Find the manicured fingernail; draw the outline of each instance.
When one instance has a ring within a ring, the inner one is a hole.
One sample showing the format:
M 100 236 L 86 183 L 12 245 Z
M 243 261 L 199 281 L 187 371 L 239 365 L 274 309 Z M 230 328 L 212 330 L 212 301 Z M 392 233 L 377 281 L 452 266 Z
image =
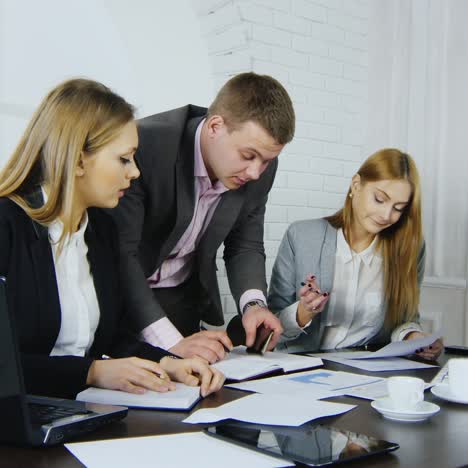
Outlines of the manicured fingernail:
M 304 282 L 299 283 L 302 285 L 300 286 L 304 286 L 307 284 Z
M 313 286 L 309 283 L 308 286 L 310 288 Z
M 328 295 L 328 293 L 326 292 L 322 294 L 324 295 L 322 296 L 327 297 Z
M 429 349 L 432 349 L 432 346 L 429 346 Z
M 316 277 L 315 276 L 311 276 L 311 281 L 315 279 Z

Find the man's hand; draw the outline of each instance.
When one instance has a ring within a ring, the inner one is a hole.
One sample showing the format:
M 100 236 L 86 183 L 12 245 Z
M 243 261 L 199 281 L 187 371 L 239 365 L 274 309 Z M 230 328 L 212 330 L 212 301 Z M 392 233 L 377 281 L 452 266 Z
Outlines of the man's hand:
M 280 320 L 268 309 L 257 305 L 255 306 L 249 307 L 243 315 L 242 319 L 242 323 L 246 333 L 246 346 L 250 347 L 254 345 L 258 327 L 262 326 L 268 330 L 275 331 L 267 350 L 272 350 L 276 345 L 283 330 Z
M 429 360 L 436 360 L 441 353 L 444 347 L 442 339 L 439 338 L 429 346 L 420 349 L 415 352 L 416 355 L 424 359 Z M 427 337 L 429 334 L 415 331 L 408 334 L 403 340 L 408 340 Z
M 220 389 L 224 383 L 225 377 L 221 372 L 207 364 L 204 360 L 197 357 L 186 359 L 175 359 L 168 357 L 164 357 L 160 362 L 161 366 L 173 380 L 183 383 L 190 386 L 201 386 L 200 393 L 204 397 Z
M 175 355 L 185 358 L 188 358 L 197 356 L 212 364 L 225 358 L 227 352 L 231 351 L 233 347 L 232 343 L 225 331 L 220 331 L 209 330 L 205 331 L 201 331 L 183 339 L 168 350 Z

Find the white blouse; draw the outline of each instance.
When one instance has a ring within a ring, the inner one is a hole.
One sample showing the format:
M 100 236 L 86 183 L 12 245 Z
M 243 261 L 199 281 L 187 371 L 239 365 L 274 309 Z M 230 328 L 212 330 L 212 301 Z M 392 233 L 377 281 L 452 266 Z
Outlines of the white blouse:
M 342 229 L 337 231 L 337 245 L 333 286 L 330 296 L 330 300 L 321 347 L 323 349 L 332 349 L 363 344 L 379 332 L 384 322 L 383 297 L 383 280 L 382 259 L 375 249 L 377 238 L 376 236 L 373 241 L 364 251 L 357 253 L 352 250 L 345 239 Z
M 88 222 L 87 213 L 80 225 L 79 230 L 66 239 L 63 249 L 59 256 L 57 250 L 57 244 L 63 229 L 62 221 L 57 220 L 49 226 L 49 239 L 52 249 L 61 310 L 61 327 L 55 344 L 50 356 L 70 355 L 83 356 L 89 351 L 93 343 L 100 316 L 99 306 L 87 256 L 88 248 L 85 242 L 84 235 Z
M 320 348 L 324 350 L 363 345 L 379 332 L 385 320 L 385 308 L 384 300 L 382 258 L 375 248 L 377 241 L 377 236 L 373 241 L 364 251 L 357 253 L 352 250 L 345 239 L 342 229 L 338 229 L 337 234 L 337 246 L 335 258 L 335 266 L 333 286 L 330 296 L 326 318 L 324 324 L 325 328 Z M 302 333 L 306 333 L 302 330 L 309 326 L 310 322 L 301 329 L 297 323 L 297 301 L 284 309 L 280 312 L 280 318 L 285 329 L 284 336 L 287 341 L 296 338 Z M 402 341 L 408 333 L 422 330 L 419 324 L 407 321 L 392 332 L 391 341 Z

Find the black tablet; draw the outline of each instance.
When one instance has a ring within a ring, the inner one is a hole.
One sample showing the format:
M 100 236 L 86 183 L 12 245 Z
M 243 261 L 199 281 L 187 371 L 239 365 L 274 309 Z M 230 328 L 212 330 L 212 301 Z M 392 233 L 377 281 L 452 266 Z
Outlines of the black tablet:
M 361 434 L 332 427 L 320 425 L 300 428 L 289 428 L 268 426 L 268 428 L 240 423 L 228 423 L 206 428 L 205 432 L 210 435 L 260 452 L 296 463 L 302 463 L 312 466 L 322 466 L 360 459 L 377 454 L 393 451 L 399 448 L 398 444 L 378 439 Z

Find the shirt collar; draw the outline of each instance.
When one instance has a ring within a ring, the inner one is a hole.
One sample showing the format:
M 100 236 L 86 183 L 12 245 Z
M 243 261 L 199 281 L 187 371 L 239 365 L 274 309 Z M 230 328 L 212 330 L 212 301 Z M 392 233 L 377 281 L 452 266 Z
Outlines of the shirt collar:
M 380 259 L 380 255 L 376 252 L 376 244 L 379 236 L 376 236 L 370 245 L 366 249 L 361 252 L 357 253 L 353 251 L 347 242 L 344 236 L 343 230 L 339 229 L 337 232 L 337 254 L 342 258 L 344 263 L 352 262 L 353 258 L 358 258 L 363 261 L 366 266 L 370 266 L 374 258 Z
M 228 190 L 220 181 L 216 181 L 213 185 L 210 179 L 202 156 L 200 139 L 201 141 L 201 131 L 204 123 L 207 119 L 203 119 L 199 124 L 197 128 L 195 136 L 194 151 L 194 177 L 200 177 L 205 183 L 209 183 L 209 186 L 218 193 L 222 193 L 228 191 Z
M 49 238 L 53 243 L 57 243 L 62 235 L 63 229 L 63 224 L 61 220 L 57 218 L 48 226 Z M 84 233 L 87 227 L 88 223 L 88 218 L 87 211 L 85 211 L 82 220 L 81 220 L 79 229 L 70 236 L 70 239 L 67 239 L 67 241 L 71 239 L 84 239 Z M 48 196 L 43 186 L 41 186 L 42 195 L 45 203 L 47 202 Z

